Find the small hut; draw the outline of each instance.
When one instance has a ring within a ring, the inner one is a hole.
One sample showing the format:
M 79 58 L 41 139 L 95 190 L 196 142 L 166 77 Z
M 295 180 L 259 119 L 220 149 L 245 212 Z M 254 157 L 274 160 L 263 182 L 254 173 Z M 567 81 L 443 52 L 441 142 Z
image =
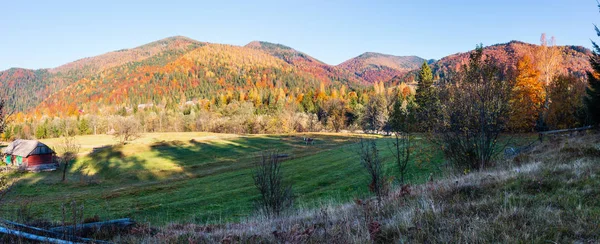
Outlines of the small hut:
M 58 167 L 57 159 L 55 161 L 55 152 L 45 144 L 35 140 L 24 140 L 18 139 L 11 143 L 5 148 L 2 151 L 4 162 L 9 165 L 17 166 L 17 167 L 31 171 L 54 170 Z

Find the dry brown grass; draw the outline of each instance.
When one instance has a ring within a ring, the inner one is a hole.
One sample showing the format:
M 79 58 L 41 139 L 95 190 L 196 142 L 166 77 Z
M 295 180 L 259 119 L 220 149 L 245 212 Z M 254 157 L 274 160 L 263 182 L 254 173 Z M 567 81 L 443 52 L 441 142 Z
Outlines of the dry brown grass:
M 370 200 L 357 200 L 353 203 L 325 205 L 319 209 L 301 210 L 283 217 L 273 218 L 255 217 L 242 222 L 220 225 L 173 224 L 157 229 L 142 225 L 129 234 L 116 237 L 113 241 L 128 243 L 335 243 L 388 243 L 397 242 L 420 243 L 483 243 L 491 242 L 514 243 L 524 242 L 539 243 L 597 243 L 600 239 L 600 137 L 597 133 L 585 136 L 555 140 L 538 145 L 530 152 L 510 160 L 499 162 L 495 169 L 450 177 L 426 184 L 398 190 L 380 204 Z

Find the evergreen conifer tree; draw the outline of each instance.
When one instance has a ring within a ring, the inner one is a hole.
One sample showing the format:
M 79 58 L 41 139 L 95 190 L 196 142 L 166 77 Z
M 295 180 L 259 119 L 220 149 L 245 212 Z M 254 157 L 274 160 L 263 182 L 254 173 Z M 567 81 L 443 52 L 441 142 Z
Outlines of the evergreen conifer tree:
M 417 111 L 417 119 L 420 125 L 421 130 L 427 131 L 431 130 L 438 119 L 439 98 L 438 98 L 435 87 L 433 85 L 433 76 L 432 71 L 428 64 L 424 62 L 418 75 L 418 81 L 417 88 L 415 96 L 415 102 L 418 106 Z
M 594 71 L 595 72 L 587 72 L 589 85 L 586 89 L 586 93 L 588 95 L 584 98 L 584 102 L 588 115 L 588 119 L 591 124 L 595 126 L 600 125 L 600 65 L 600 47 L 594 41 L 592 44 L 594 49 L 593 54 L 590 58 L 590 63 Z M 596 26 L 595 28 L 596 32 L 599 37 L 600 35 L 600 30 Z

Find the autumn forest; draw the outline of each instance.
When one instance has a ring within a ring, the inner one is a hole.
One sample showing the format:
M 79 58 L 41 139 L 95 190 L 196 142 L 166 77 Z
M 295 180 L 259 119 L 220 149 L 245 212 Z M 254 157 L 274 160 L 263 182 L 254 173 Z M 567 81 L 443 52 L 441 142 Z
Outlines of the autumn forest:
M 454 83 L 469 60 L 470 53 L 460 53 L 437 60 L 427 60 L 414 56 L 403 57 L 373 53 L 366 53 L 336 66 L 326 64 L 308 55 L 283 45 L 264 42 L 252 42 L 243 47 L 200 42 L 184 37 L 172 37 L 135 48 L 122 50 L 79 60 L 52 69 L 30 70 L 15 68 L 0 72 L 0 86 L 8 107 L 14 110 L 11 125 L 4 131 L 2 139 L 59 137 L 64 134 L 79 135 L 109 133 L 125 122 L 134 123 L 140 132 L 201 131 L 248 134 L 259 133 L 287 133 L 291 132 L 357 130 L 389 132 L 388 118 L 396 102 L 400 102 L 404 109 L 420 103 L 419 98 L 424 90 L 432 90 L 431 95 L 444 106 L 444 85 Z M 511 86 L 510 111 L 512 115 L 506 129 L 515 132 L 568 128 L 587 124 L 582 100 L 586 86 L 586 74 L 591 68 L 588 61 L 592 51 L 579 46 L 555 46 L 553 39 L 542 35 L 539 45 L 529 44 L 516 41 L 482 48 L 482 60 L 494 60 L 502 71 L 502 81 Z

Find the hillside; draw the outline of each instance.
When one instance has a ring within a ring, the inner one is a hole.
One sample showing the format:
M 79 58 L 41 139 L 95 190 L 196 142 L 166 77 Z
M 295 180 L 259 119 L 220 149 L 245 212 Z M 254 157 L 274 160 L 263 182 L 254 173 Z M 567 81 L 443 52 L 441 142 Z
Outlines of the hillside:
M 568 74 L 573 74 L 578 77 L 586 77 L 586 72 L 591 71 L 591 67 L 589 63 L 589 58 L 591 54 L 591 50 L 580 46 L 560 46 L 555 48 L 560 49 L 562 62 L 558 65 L 559 73 Z M 488 46 L 483 48 L 484 54 L 492 57 L 511 68 L 515 68 L 518 61 L 523 55 L 530 55 L 534 57 L 535 49 L 540 46 L 532 44 L 516 41 L 512 41 L 507 43 Z M 434 79 L 438 80 L 448 78 L 452 73 L 460 70 L 463 65 L 467 64 L 469 58 L 470 52 L 463 52 L 450 55 L 436 61 L 430 61 L 430 65 L 434 74 Z M 416 84 L 417 69 L 411 71 L 398 74 L 386 82 L 391 85 L 397 85 L 403 82 L 410 84 Z
M 159 56 L 163 59 L 169 60 L 203 44 L 185 37 L 171 37 L 147 44 L 139 47 L 112 52 L 93 57 L 81 59 L 55 68 L 34 70 L 15 68 L 4 71 L 0 71 L 0 96 L 6 99 L 8 104 L 13 107 L 18 111 L 25 111 L 40 104 L 45 98 L 83 78 L 88 78 L 110 68 L 127 64 L 133 62 L 139 62 L 149 58 Z
M 492 57 L 496 59 L 500 62 L 514 68 L 518 60 L 525 55 L 534 55 L 537 45 L 516 41 L 510 41 L 512 42 L 484 47 L 484 54 Z M 562 63 L 559 64 L 559 71 L 563 73 L 572 73 L 580 77 L 585 76 L 586 71 L 591 71 L 591 67 L 589 63 L 590 50 L 586 48 L 578 46 L 557 46 L 556 48 L 560 49 Z M 441 78 L 446 77 L 452 71 L 456 71 L 462 67 L 462 65 L 467 63 L 469 56 L 469 52 L 459 53 L 447 56 L 434 63 L 432 67 L 434 74 Z
M 270 101 L 276 102 L 283 97 L 276 98 L 268 96 L 285 96 L 286 91 L 297 88 L 302 89 L 310 87 L 317 87 L 319 82 L 312 74 L 300 71 L 293 66 L 278 58 L 256 49 L 236 46 L 216 44 L 206 44 L 183 55 L 169 62 L 156 62 L 169 59 L 159 55 L 139 62 L 133 62 L 106 70 L 100 74 L 82 79 L 51 96 L 38 106 L 37 110 L 38 114 L 74 114 L 81 109 L 93 112 L 102 105 L 112 105 L 119 104 L 134 105 L 148 103 L 167 105 L 181 103 L 193 99 L 215 99 L 222 95 L 223 99 L 242 98 L 262 103 L 265 96 Z M 272 93 L 277 90 L 277 94 Z
M 305 93 L 307 88 L 316 89 L 321 82 L 326 87 L 344 85 L 352 89 L 374 82 L 383 81 L 393 85 L 404 83 L 413 84 L 418 70 L 423 62 L 431 63 L 436 79 L 444 78 L 461 67 L 468 60 L 469 52 L 454 54 L 435 61 L 413 56 L 397 56 L 368 52 L 336 66 L 326 64 L 306 54 L 284 45 L 254 41 L 242 47 L 199 42 L 185 37 L 178 36 L 164 39 L 134 48 L 121 50 L 79 60 L 51 69 L 32 70 L 15 68 L 0 72 L 0 95 L 18 111 L 30 112 L 36 107 L 37 115 L 75 114 L 78 110 L 93 111 L 104 106 L 134 106 L 138 104 L 149 103 L 165 105 L 197 99 L 226 100 L 237 97 L 243 100 L 254 99 L 255 105 L 274 102 L 283 96 L 292 99 Z M 591 53 L 588 49 L 576 46 L 561 46 L 562 60 L 559 70 L 582 76 L 590 69 L 588 58 Z M 513 67 L 519 58 L 525 54 L 534 52 L 536 45 L 513 41 L 508 43 L 485 47 L 483 52 Z
M 0 97 L 4 98 L 9 108 L 13 108 L 19 111 L 25 110 L 38 104 L 42 100 L 39 98 L 58 90 L 57 84 L 50 79 L 51 75 L 45 69 L 35 70 L 16 68 L 12 68 L 4 71 L 0 71 Z M 51 87 L 52 84 L 56 87 Z
M 104 70 L 131 62 L 138 62 L 143 60 L 165 52 L 187 51 L 202 45 L 202 43 L 186 37 L 180 36 L 176 36 L 163 39 L 130 49 L 124 49 L 107 53 L 97 56 L 85 58 L 56 67 L 48 70 L 51 73 L 67 73 L 80 74 L 77 76 L 84 76 L 97 73 Z
M 307 72 L 314 75 L 319 80 L 328 83 L 332 81 L 336 81 L 353 84 L 363 83 L 366 82 L 352 72 L 349 71 L 342 68 L 326 64 L 304 53 L 283 45 L 266 42 L 253 41 L 245 46 L 245 47 L 257 49 L 264 51 L 282 60 L 304 72 Z
M 394 77 L 404 74 L 412 70 L 418 69 L 422 63 L 428 61 L 424 59 L 416 56 L 396 56 L 383 54 L 379 53 L 367 52 L 344 62 L 338 65 L 338 67 L 351 71 L 366 81 L 371 82 L 388 81 Z

